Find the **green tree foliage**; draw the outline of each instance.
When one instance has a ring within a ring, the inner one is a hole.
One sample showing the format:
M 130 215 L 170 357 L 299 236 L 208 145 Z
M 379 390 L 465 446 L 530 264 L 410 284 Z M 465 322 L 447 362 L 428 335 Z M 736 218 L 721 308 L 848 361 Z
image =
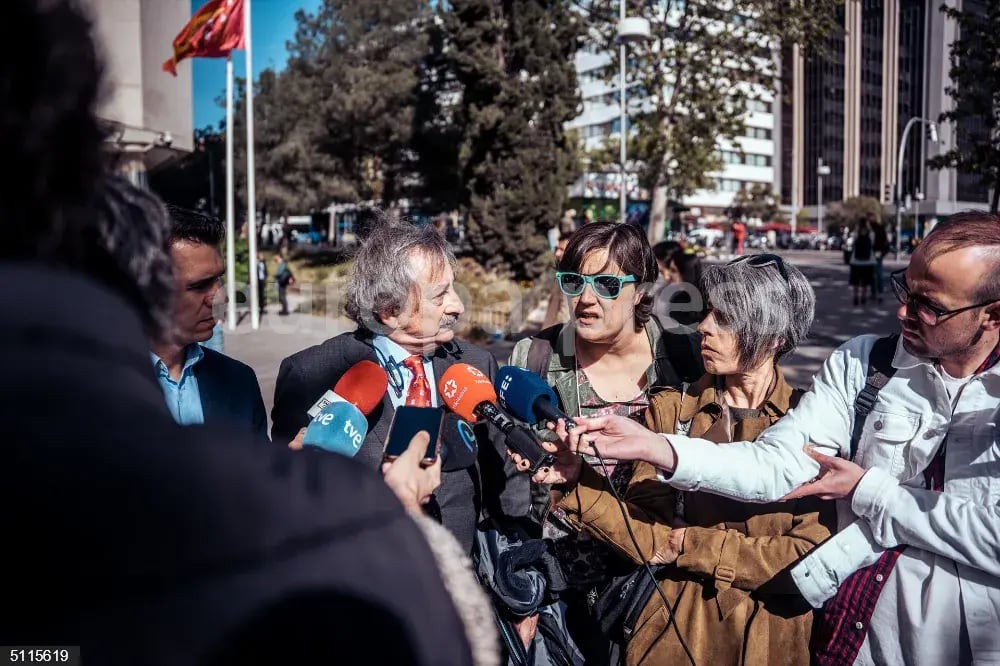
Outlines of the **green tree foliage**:
M 416 161 L 415 167 L 417 184 L 414 194 L 429 212 L 459 210 L 461 203 L 461 177 L 459 171 L 459 155 L 462 133 L 456 114 L 458 108 L 456 102 L 460 97 L 461 89 L 450 67 L 447 36 L 442 16 L 446 10 L 439 5 L 433 21 L 427 22 L 426 31 L 428 49 L 420 68 L 412 144 L 412 148 Z
M 575 149 L 563 126 L 578 114 L 579 97 L 573 59 L 581 40 L 582 21 L 565 0 L 453 0 L 443 16 L 447 45 L 448 65 L 461 91 L 454 117 L 462 132 L 458 160 L 462 204 L 467 216 L 467 232 L 474 257 L 489 268 L 507 268 L 519 277 L 534 278 L 543 272 L 547 230 L 559 224 L 569 185 L 576 174 Z
M 766 223 L 781 220 L 779 202 L 779 197 L 774 193 L 770 184 L 755 183 L 749 189 L 743 188 L 734 195 L 729 211 L 730 217 L 744 219 L 759 219 Z
M 825 215 L 825 224 L 830 228 L 854 228 L 861 219 L 882 223 L 884 216 L 884 207 L 877 198 L 865 196 L 855 196 L 840 202 L 831 203 L 827 208 Z
M 957 22 L 959 36 L 950 46 L 950 77 L 953 83 L 945 89 L 953 101 L 953 109 L 940 115 L 939 121 L 954 123 L 957 139 L 950 150 L 929 160 L 927 164 L 936 169 L 954 168 L 962 172 L 980 176 L 982 184 L 992 189 L 991 211 L 996 214 L 1000 200 L 1000 45 L 996 37 L 1000 30 L 1000 2 L 966 2 L 961 10 L 944 4 L 939 8 L 949 18 Z
M 300 212 L 336 201 L 375 201 L 388 208 L 406 195 L 415 160 L 411 146 L 421 67 L 427 52 L 427 23 L 431 16 L 428 0 L 325 0 L 316 13 L 296 12 L 296 36 L 288 44 L 290 55 L 287 69 L 279 74 L 264 71 L 255 88 L 255 140 L 259 202 L 283 211 Z M 241 95 L 236 115 L 240 163 L 244 156 L 243 103 Z
M 750 103 L 777 89 L 780 74 L 774 53 L 784 45 L 799 44 L 807 46 L 818 43 L 836 27 L 836 10 L 845 0 L 733 0 L 724 4 L 705 0 L 577 0 L 589 20 L 596 47 L 614 54 L 605 74 L 608 82 L 618 86 L 619 54 L 616 36 L 621 1 L 628 1 L 627 14 L 631 17 L 643 17 L 650 21 L 651 39 L 645 43 L 630 45 L 626 71 L 631 125 L 638 131 L 629 141 L 630 156 L 640 161 L 640 183 L 653 191 L 649 240 L 660 241 L 664 231 L 668 198 L 681 199 L 697 190 L 715 187 L 708 173 L 722 168 L 719 142 L 738 152 Z

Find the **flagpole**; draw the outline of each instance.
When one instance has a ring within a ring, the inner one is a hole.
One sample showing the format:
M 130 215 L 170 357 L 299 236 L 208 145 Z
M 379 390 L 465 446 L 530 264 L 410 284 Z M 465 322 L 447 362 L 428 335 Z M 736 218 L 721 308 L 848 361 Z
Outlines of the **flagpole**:
M 248 245 L 249 250 L 250 275 L 255 277 L 257 269 L 257 235 L 255 193 L 254 130 L 252 54 L 251 37 L 251 0 L 244 0 L 244 17 L 246 88 L 246 121 L 247 137 L 246 144 L 247 166 Z M 252 278 L 249 285 L 252 329 L 259 329 L 259 305 L 258 282 Z
M 237 322 L 236 316 L 235 239 L 235 210 L 233 140 L 233 103 L 234 71 L 231 53 L 226 59 L 226 242 L 226 261 L 227 271 L 226 275 L 227 297 L 227 326 L 230 331 L 235 330 Z M 251 277 L 256 274 L 255 268 L 251 273 Z M 251 284 L 255 282 L 252 278 Z

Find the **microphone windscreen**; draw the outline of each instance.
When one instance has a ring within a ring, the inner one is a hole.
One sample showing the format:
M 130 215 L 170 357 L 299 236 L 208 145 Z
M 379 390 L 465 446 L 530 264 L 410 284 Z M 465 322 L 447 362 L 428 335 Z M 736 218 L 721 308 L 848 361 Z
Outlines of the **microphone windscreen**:
M 344 373 L 333 389 L 335 393 L 348 402 L 355 406 L 366 415 L 370 414 L 382 401 L 388 387 L 388 377 L 386 371 L 378 364 L 369 360 L 363 360 L 355 364 Z
M 540 419 L 533 408 L 538 398 L 545 398 L 553 405 L 559 405 L 556 395 L 548 383 L 536 374 L 523 368 L 508 365 L 500 368 L 495 381 L 495 386 L 501 407 L 513 416 L 522 421 L 531 424 L 537 423 Z
M 354 457 L 363 443 L 367 433 L 367 421 L 365 415 L 351 403 L 336 401 L 324 407 L 308 426 L 302 444 L 349 457 Z
M 478 452 L 478 445 L 474 430 L 470 424 L 455 413 L 446 412 L 442 430 L 440 455 L 442 460 L 442 471 L 449 472 L 468 468 L 476 463 Z
M 497 398 L 496 393 L 490 380 L 485 374 L 473 366 L 463 363 L 458 363 L 448 368 L 438 381 L 438 391 L 444 403 L 454 412 L 464 419 L 471 422 L 477 421 L 478 417 L 475 413 L 475 407 L 484 402 L 494 403 Z

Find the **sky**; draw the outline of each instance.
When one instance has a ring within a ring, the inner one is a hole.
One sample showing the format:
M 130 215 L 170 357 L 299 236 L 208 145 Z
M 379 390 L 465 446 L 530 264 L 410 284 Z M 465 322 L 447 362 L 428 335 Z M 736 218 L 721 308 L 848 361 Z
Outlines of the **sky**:
M 286 42 L 294 37 L 296 25 L 294 15 L 299 8 L 313 14 L 320 6 L 323 0 L 251 0 L 251 20 L 254 79 L 265 68 L 283 69 L 287 61 Z M 224 99 L 225 89 L 225 59 L 195 58 L 193 64 L 194 127 L 198 129 L 208 126 L 217 126 L 225 117 L 224 106 L 217 104 L 216 99 Z M 234 73 L 237 78 L 245 76 L 245 53 L 241 50 L 233 52 Z M 191 0 L 192 14 L 208 0 Z

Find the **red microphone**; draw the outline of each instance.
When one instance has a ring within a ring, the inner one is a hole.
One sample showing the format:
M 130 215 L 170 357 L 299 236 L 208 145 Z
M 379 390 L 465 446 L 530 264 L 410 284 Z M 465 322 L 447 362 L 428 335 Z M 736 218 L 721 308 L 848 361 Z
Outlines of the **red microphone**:
M 345 372 L 332 390 L 328 390 L 307 412 L 309 416 L 313 418 L 328 405 L 332 402 L 347 402 L 352 404 L 360 411 L 367 416 L 380 404 L 388 388 L 388 375 L 380 365 L 370 360 L 362 360 L 354 365 Z
M 378 364 L 369 360 L 362 360 L 347 370 L 334 387 L 333 392 L 354 405 L 367 416 L 381 403 L 388 387 L 388 376 L 385 370 Z

